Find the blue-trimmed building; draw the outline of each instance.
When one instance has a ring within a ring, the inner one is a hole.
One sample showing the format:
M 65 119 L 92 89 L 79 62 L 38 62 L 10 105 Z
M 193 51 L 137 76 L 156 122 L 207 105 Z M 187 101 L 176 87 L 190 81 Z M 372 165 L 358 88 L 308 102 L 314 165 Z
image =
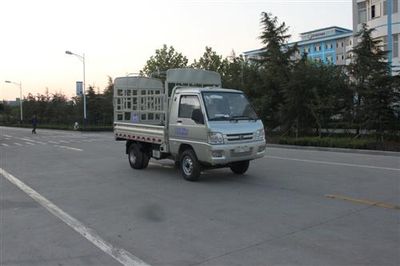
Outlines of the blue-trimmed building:
M 372 33 L 373 37 L 382 41 L 382 44 L 385 51 L 388 51 L 388 60 L 392 67 L 393 74 L 399 73 L 400 69 L 400 11 L 399 4 L 400 0 L 353 0 L 353 30 L 356 34 L 361 28 L 363 23 L 367 24 L 369 28 L 375 29 Z
M 354 36 L 361 28 L 364 22 L 369 28 L 373 28 L 372 37 L 381 41 L 383 49 L 388 52 L 388 60 L 392 68 L 392 74 L 400 74 L 400 0 L 352 0 L 353 6 L 353 30 L 351 30 L 335 26 L 306 32 L 300 34 L 300 41 L 296 42 L 299 48 L 299 53 L 295 56 L 299 57 L 306 52 L 309 58 L 316 61 L 338 65 L 346 65 L 350 63 L 352 56 L 351 52 L 357 41 Z M 246 59 L 257 58 L 262 52 L 262 48 L 257 50 L 247 51 L 243 53 Z M 294 42 L 287 45 L 294 45 Z
M 288 46 L 292 46 L 297 42 L 299 53 L 295 56 L 299 58 L 304 54 L 307 54 L 307 57 L 317 62 L 322 62 L 327 64 L 344 65 L 349 61 L 349 53 L 352 48 L 353 31 L 352 30 L 335 26 L 329 27 L 306 32 L 300 34 L 300 41 L 289 43 Z M 247 51 L 243 53 L 246 59 L 258 58 L 262 52 L 262 48 L 257 50 Z
M 352 39 L 353 31 L 348 29 L 343 28 L 334 26 L 302 33 L 300 35 L 301 40 L 297 42 L 299 49 L 300 54 L 302 55 L 306 53 L 308 57 L 312 60 L 329 64 L 341 65 L 345 65 L 348 53 L 351 49 L 352 43 Z M 294 43 L 288 44 L 293 45 Z

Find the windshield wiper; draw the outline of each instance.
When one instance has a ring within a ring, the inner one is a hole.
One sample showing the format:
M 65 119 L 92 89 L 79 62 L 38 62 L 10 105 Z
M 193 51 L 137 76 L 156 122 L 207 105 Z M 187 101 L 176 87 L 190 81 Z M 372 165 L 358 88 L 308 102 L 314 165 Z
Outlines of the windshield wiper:
M 234 116 L 230 117 L 230 120 L 252 120 L 256 121 L 259 119 L 256 117 L 245 116 L 243 115 L 237 115 L 239 116 Z
M 229 117 L 219 116 L 221 117 L 215 117 L 208 120 L 210 121 L 225 121 L 229 120 Z

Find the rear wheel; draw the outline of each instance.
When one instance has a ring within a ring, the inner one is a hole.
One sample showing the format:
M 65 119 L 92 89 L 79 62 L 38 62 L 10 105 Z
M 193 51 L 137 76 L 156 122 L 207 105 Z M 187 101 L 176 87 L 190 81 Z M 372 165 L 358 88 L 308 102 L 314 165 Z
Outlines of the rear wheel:
M 140 146 L 136 143 L 129 145 L 128 155 L 128 159 L 131 167 L 135 169 L 142 169 L 147 167 L 149 162 L 149 157 L 145 152 L 141 151 Z
M 201 170 L 200 165 L 194 152 L 195 151 L 188 149 L 190 150 L 185 150 L 181 155 L 180 163 L 179 165 L 183 178 L 189 181 L 198 181 L 200 176 Z
M 249 161 L 247 160 L 248 161 L 243 161 L 231 163 L 230 165 L 230 169 L 236 174 L 243 174 L 248 170 L 249 166 Z

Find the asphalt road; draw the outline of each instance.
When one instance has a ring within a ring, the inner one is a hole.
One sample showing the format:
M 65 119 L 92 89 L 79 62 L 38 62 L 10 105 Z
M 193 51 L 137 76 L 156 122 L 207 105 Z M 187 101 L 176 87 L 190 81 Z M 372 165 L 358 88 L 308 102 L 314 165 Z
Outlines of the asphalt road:
M 233 175 L 228 168 L 204 172 L 200 182 L 186 182 L 170 161 L 152 161 L 146 170 L 131 170 L 124 152 L 124 143 L 114 141 L 112 133 L 87 133 L 45 130 L 38 129 L 38 135 L 32 135 L 29 129 L 0 128 L 0 265 L 131 265 L 346 265 L 400 265 L 400 157 L 277 148 L 268 148 L 266 157 L 252 162 L 249 171 L 243 176 Z

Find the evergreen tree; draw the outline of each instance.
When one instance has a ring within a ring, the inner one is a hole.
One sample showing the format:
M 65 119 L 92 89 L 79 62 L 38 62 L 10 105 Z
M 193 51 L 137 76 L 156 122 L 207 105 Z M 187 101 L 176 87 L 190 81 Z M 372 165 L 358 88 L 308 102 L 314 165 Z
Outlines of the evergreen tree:
M 398 96 L 398 89 L 395 88 L 395 79 L 391 75 L 389 66 L 386 59 L 387 52 L 383 50 L 380 39 L 372 39 L 372 33 L 375 29 L 369 29 L 364 23 L 362 28 L 356 35 L 356 39 L 358 43 L 352 51 L 354 56 L 351 64 L 349 65 L 348 70 L 351 76 L 351 84 L 355 94 L 354 114 L 354 118 L 358 131 L 362 129 L 376 129 L 382 140 L 383 132 L 394 119 L 394 105 Z
M 263 12 L 261 15 L 261 19 L 262 31 L 260 37 L 263 44 L 261 58 L 257 60 L 261 65 L 260 69 L 263 85 L 260 89 L 257 94 L 256 108 L 261 112 L 267 126 L 272 128 L 278 126 L 282 121 L 281 108 L 284 101 L 284 87 L 290 78 L 293 62 L 292 58 L 297 50 L 297 45 L 290 47 L 287 44 L 288 40 L 291 36 L 287 33 L 289 29 L 284 22 L 279 25 L 277 17 L 273 17 L 272 14 Z

